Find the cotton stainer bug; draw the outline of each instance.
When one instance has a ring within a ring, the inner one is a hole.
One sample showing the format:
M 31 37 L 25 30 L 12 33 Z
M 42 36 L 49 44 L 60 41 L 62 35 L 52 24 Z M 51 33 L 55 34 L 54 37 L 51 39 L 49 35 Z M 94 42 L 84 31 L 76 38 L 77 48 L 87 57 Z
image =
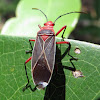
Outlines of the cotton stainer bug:
M 59 18 L 65 15 L 73 13 L 82 13 L 80 12 L 72 12 L 64 14 L 58 17 L 54 22 L 50 21 L 48 21 L 47 17 L 40 9 L 34 8 L 32 8 L 38 10 L 42 12 L 46 18 L 47 22 L 45 23 L 43 27 L 42 27 L 39 25 L 40 30 L 37 33 L 37 35 L 36 40 L 32 39 L 29 40 L 30 43 L 31 49 L 30 51 L 27 51 L 27 53 L 32 53 L 32 56 L 28 59 L 25 61 L 25 69 L 26 75 L 28 82 L 24 88 L 23 89 L 24 92 L 27 88 L 29 88 L 33 91 L 35 91 L 38 87 L 38 89 L 42 89 L 46 87 L 49 83 L 52 76 L 53 71 L 55 62 L 55 56 L 56 48 L 56 44 L 68 44 L 68 55 L 72 57 L 72 59 L 74 59 L 69 53 L 71 46 L 71 44 L 70 43 L 65 41 L 57 42 L 55 41 L 55 37 L 63 30 L 62 38 L 64 38 L 63 36 L 66 29 L 66 25 L 64 26 L 55 34 L 53 27 L 55 25 L 55 21 Z M 29 83 L 29 79 L 27 74 L 26 63 L 28 63 L 31 59 L 31 71 L 33 79 L 34 84 L 37 85 L 33 89 Z M 34 41 L 35 42 L 34 47 L 33 49 L 31 42 L 30 41 Z

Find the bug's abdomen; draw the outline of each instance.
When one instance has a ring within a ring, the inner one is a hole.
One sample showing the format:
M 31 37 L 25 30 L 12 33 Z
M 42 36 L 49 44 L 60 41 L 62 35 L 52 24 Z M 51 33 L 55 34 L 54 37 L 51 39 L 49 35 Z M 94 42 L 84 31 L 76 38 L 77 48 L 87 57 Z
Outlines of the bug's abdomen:
M 40 82 L 47 82 L 48 84 L 48 81 L 51 75 L 51 73 L 49 69 L 49 67 L 45 58 L 45 56 L 43 53 L 40 58 L 37 62 L 35 66 L 34 65 L 33 77 L 35 81 L 35 84 L 38 84 Z

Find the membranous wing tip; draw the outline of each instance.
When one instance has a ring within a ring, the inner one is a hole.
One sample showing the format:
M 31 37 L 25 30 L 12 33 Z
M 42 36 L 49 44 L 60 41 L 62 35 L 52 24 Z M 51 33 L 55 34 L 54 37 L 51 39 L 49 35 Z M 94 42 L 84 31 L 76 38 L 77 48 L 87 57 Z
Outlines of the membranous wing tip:
M 48 84 L 47 82 L 39 82 L 37 86 L 38 89 L 42 89 L 40 88 L 44 89 Z

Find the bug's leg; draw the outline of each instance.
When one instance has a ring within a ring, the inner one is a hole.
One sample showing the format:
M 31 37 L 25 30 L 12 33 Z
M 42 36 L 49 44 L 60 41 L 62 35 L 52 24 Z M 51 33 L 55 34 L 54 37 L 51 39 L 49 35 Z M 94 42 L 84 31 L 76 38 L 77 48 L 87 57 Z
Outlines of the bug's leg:
M 64 34 L 64 33 L 66 29 L 66 25 L 62 27 L 56 34 L 56 36 L 64 29 L 62 36 L 63 41 L 59 42 L 56 42 L 56 44 L 68 44 L 68 54 L 71 58 L 72 57 L 73 60 L 76 60 L 76 58 L 75 58 L 72 56 L 71 56 L 69 52 L 70 52 L 71 46 L 70 42 L 68 42 L 64 41 L 64 36 L 63 38 Z
M 28 88 L 32 89 L 30 90 L 34 92 L 37 88 L 35 87 L 37 87 L 36 85 L 33 89 L 31 86 L 32 85 L 26 84 L 27 85 L 23 88 L 23 92 Z
M 75 67 L 73 63 L 72 64 L 72 60 L 76 60 L 77 62 L 78 59 L 73 57 L 73 56 L 70 55 L 70 52 L 71 46 L 70 42 L 64 41 L 60 41 L 62 42 L 56 42 L 56 44 L 68 44 L 68 49 L 67 47 L 68 55 L 71 57 L 70 61 L 72 65 L 74 68 L 75 70 Z
M 74 64 L 73 65 L 72 60 L 77 60 L 79 59 L 75 58 L 72 56 L 70 54 L 71 45 L 70 42 L 64 41 L 64 33 L 66 29 L 66 25 L 62 27 L 56 34 L 56 36 L 64 29 L 62 36 L 63 41 L 59 42 L 56 42 L 56 44 L 68 44 L 68 48 L 67 51 L 69 52 L 67 52 L 70 57 L 71 57 L 70 61 L 72 65 L 74 68 L 74 70 L 76 70 Z
M 65 31 L 67 26 L 66 25 L 62 27 L 56 34 L 56 36 L 63 30 L 64 30 L 62 36 L 61 35 L 62 38 L 64 41 L 64 36 L 63 38 L 64 34 Z
M 29 39 L 30 47 L 31 45 L 31 50 L 25 52 L 27 53 L 25 54 L 32 53 L 33 48 L 31 42 L 32 41 L 36 41 L 33 39 Z
M 29 88 L 33 91 L 37 90 L 36 89 L 36 85 L 35 88 L 32 89 L 31 85 L 29 85 L 29 80 L 27 72 L 26 63 L 27 63 L 32 59 L 32 55 L 30 58 L 26 60 L 24 65 L 25 67 L 25 71 L 28 83 L 26 85 L 23 89 L 23 93 L 27 88 Z
M 70 61 L 73 67 L 73 70 L 71 71 L 75 71 L 76 69 L 72 61 L 72 60 L 76 60 L 77 62 L 77 59 L 75 59 L 71 58 Z
M 71 46 L 70 42 L 64 41 L 60 41 L 62 42 L 56 42 L 56 44 L 68 44 L 68 54 L 71 58 L 72 57 L 73 60 L 75 60 L 77 59 L 70 55 L 70 53 Z
M 26 63 L 27 63 L 32 59 L 32 55 L 30 58 L 26 60 L 24 65 L 25 67 L 25 71 L 28 83 L 26 85 L 23 89 L 24 92 L 28 87 L 29 83 L 29 80 L 27 72 Z
M 66 28 L 65 26 L 63 33 L 62 36 L 61 35 L 63 42 L 65 37 L 64 36 L 64 35 Z

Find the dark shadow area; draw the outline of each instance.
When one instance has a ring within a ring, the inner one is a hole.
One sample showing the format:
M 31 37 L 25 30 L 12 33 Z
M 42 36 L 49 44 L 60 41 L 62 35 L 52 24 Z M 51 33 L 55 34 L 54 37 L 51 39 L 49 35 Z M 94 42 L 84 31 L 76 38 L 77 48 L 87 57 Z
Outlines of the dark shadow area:
M 63 69 L 63 67 L 61 61 L 61 53 L 58 47 L 56 47 L 56 57 L 55 66 L 51 80 L 48 86 L 47 86 L 44 98 L 44 100 L 65 100 L 65 75 Z
M 76 69 L 73 63 L 71 62 L 73 67 L 63 66 L 61 62 L 62 59 L 67 55 L 68 57 L 67 52 L 68 54 L 68 48 L 66 49 L 63 55 L 61 55 L 61 52 L 59 48 L 58 47 L 57 45 L 56 47 L 56 60 L 55 58 L 56 62 L 55 60 L 55 66 L 51 80 L 48 86 L 47 86 L 44 98 L 44 100 L 65 100 L 65 92 L 66 94 L 65 90 L 66 92 L 65 88 L 65 84 L 66 80 L 65 79 L 65 75 L 63 69 L 64 68 L 71 71 L 75 71 Z
M 100 100 L 100 96 L 99 98 L 96 100 Z

